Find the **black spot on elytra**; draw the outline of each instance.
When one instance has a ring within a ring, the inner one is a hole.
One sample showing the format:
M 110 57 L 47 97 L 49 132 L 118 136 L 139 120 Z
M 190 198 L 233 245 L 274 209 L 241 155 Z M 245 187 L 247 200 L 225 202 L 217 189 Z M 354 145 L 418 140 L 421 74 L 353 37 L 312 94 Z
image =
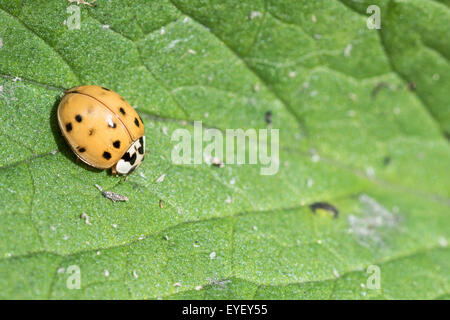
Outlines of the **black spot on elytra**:
M 103 157 L 108 160 L 111 158 L 111 154 L 108 152 L 106 150 L 103 154 Z
M 117 140 L 113 142 L 113 146 L 118 149 L 120 148 L 120 142 L 121 141 Z
M 110 89 L 103 87 L 101 87 L 102 89 L 108 91 L 112 91 Z
M 67 123 L 66 126 L 66 131 L 69 132 L 72 130 L 72 124 L 71 123 Z
M 134 121 L 134 122 L 137 127 L 139 127 L 140 126 L 139 121 L 136 117 Z
M 113 122 L 108 122 L 108 126 L 112 128 L 116 128 L 116 124 Z
M 310 205 L 309 204 L 310 209 L 315 213 L 317 209 L 321 209 L 332 212 L 334 216 L 334 218 L 337 218 L 338 216 L 339 210 L 338 212 L 337 208 L 330 204 L 326 202 L 316 202 Z
M 75 120 L 80 123 L 82 120 L 82 116 L 78 114 L 78 115 L 75 116 Z
M 125 115 L 127 113 L 125 111 L 121 106 L 119 110 L 121 114 Z
M 94 134 L 95 130 L 96 129 L 91 128 L 90 130 L 89 128 L 89 136 L 92 136 Z
M 85 152 L 87 150 L 85 148 L 81 147 L 82 148 L 78 148 L 78 151 L 81 153 Z

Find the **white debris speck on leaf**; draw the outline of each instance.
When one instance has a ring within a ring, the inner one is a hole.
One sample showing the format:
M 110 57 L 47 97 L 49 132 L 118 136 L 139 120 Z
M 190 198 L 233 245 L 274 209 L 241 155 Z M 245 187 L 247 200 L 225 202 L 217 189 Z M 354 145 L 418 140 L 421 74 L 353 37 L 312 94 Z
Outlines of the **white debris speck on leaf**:
M 311 17 L 311 21 L 315 23 L 316 21 L 317 23 L 317 19 L 315 15 L 312 15 Z
M 164 126 L 162 127 L 162 131 L 167 137 L 168 133 L 168 130 L 166 126 Z
M 236 183 L 236 179 L 234 178 L 233 177 L 230 181 L 230 184 L 233 185 Z
M 307 181 L 307 187 L 310 188 L 313 186 L 314 182 L 312 178 L 308 178 Z
M 313 154 L 311 158 L 311 160 L 315 163 L 320 161 L 320 156 L 317 154 Z
M 56 231 L 56 228 L 54 226 L 50 226 L 50 230 L 55 231 Z
M 181 41 L 180 39 L 176 39 L 176 40 L 171 41 L 168 46 L 167 48 L 170 49 L 174 48 L 176 44 L 180 42 Z
M 448 242 L 446 238 L 444 237 L 440 237 L 438 241 L 440 246 L 442 247 L 446 247 L 448 246 Z
M 65 240 L 65 241 L 69 239 L 70 237 L 68 235 L 64 235 L 63 240 Z
M 162 174 L 156 181 L 158 183 L 162 183 L 164 180 L 166 176 L 166 174 Z
M 204 114 L 204 118 L 208 118 L 209 116 L 209 112 L 205 112 Z
M 65 268 L 63 267 L 62 267 L 58 269 L 57 272 L 59 274 L 64 273 L 65 272 Z
M 103 27 L 101 28 L 105 29 L 109 29 L 110 27 L 110 26 L 106 24 L 101 26 Z
M 363 288 L 365 288 L 365 284 L 363 283 L 362 283 L 359 285 Z
M 169 237 L 166 235 L 165 234 L 164 239 L 167 241 L 169 241 Z
M 323 37 L 319 34 L 314 34 L 314 38 L 317 40 L 321 39 Z
M 144 239 L 144 235 L 141 234 L 138 238 L 139 242 L 140 241 Z
M 256 231 L 258 230 L 258 227 L 257 226 L 253 226 L 253 230 Z
M 349 225 L 349 233 L 354 234 L 360 242 L 362 244 L 366 246 L 370 244 L 381 245 L 383 244 L 383 234 L 397 227 L 399 221 L 399 217 L 393 214 L 374 199 L 365 194 L 361 194 L 358 199 L 362 206 L 362 214 L 357 216 L 352 214 L 348 216 L 347 221 Z
M 347 113 L 348 116 L 350 117 L 354 117 L 356 114 L 357 113 L 353 110 L 349 110 Z
M 310 92 L 310 96 L 313 97 L 317 95 L 319 93 L 317 92 L 319 91 L 315 90 Z
M 402 110 L 398 107 L 396 107 L 393 109 L 393 112 L 395 115 L 399 115 L 401 111 Z
M 137 274 L 136 270 L 133 270 L 133 276 L 136 280 L 138 278 L 138 274 Z
M 375 169 L 372 167 L 367 167 L 365 170 L 366 175 L 369 179 L 373 179 L 375 176 Z
M 112 227 L 116 229 L 118 228 L 118 225 L 116 224 L 112 224 Z
M 191 19 L 189 17 L 185 17 L 183 20 L 183 23 L 187 23 L 191 22 Z
M 201 285 L 199 285 L 195 287 L 195 290 L 199 291 L 200 290 L 204 287 Z
M 253 89 L 255 92 L 259 92 L 260 91 L 260 87 L 259 84 L 254 84 Z
M 175 287 L 180 287 L 183 285 L 179 282 L 175 283 L 172 285 Z
M 318 244 L 322 244 L 322 240 L 318 239 L 317 242 Z
M 209 256 L 211 258 L 209 259 L 214 259 L 216 256 L 216 252 L 211 252 Z
M 228 194 L 227 197 L 225 201 L 225 203 L 228 203 L 226 204 L 231 203 L 232 203 L 232 199 Z
M 218 287 L 225 288 L 227 284 L 231 282 L 231 280 L 220 280 L 208 278 L 206 279 L 208 280 L 210 284 L 220 286 Z
M 258 11 L 253 11 L 249 14 L 251 15 L 249 16 L 251 20 L 256 19 L 254 18 L 262 17 L 262 13 Z
M 440 79 L 440 75 L 438 74 L 433 74 L 432 79 L 432 80 L 437 81 Z
M 98 251 L 97 250 L 96 255 L 100 255 L 101 253 L 102 252 Z
M 292 78 L 296 77 L 297 73 L 294 71 L 290 71 L 288 74 L 290 78 Z
M 104 272 L 105 277 L 109 277 L 110 273 L 109 270 L 105 269 Z
M 346 57 L 350 57 L 352 49 L 353 49 L 353 45 L 352 44 L 348 44 L 344 50 L 344 56 Z
M 0 50 L 3 46 L 3 40 L 0 36 Z
M 338 270 L 335 268 L 333 268 L 333 273 L 336 278 L 339 278 L 340 276 Z
M 164 35 L 166 31 L 165 32 L 165 28 L 161 28 L 160 31 L 160 35 Z
M 140 171 L 139 175 L 144 179 L 146 179 L 146 177 L 142 171 Z
M 197 248 L 201 246 L 200 245 L 199 246 L 198 241 L 195 241 L 193 244 L 193 246 Z
M 355 101 L 359 100 L 358 99 L 357 95 L 354 93 L 350 93 L 349 96 L 350 100 Z
M 89 217 L 84 211 L 81 215 L 81 219 L 83 219 L 87 225 L 91 225 L 90 220 L 89 222 Z
M 3 85 L 0 85 L 0 92 L 3 92 L 4 88 Z

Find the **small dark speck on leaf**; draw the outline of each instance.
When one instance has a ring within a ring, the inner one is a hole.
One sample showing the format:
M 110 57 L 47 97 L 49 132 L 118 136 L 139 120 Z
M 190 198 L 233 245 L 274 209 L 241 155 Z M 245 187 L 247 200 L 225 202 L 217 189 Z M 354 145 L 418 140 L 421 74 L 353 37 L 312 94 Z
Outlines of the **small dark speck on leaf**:
M 414 82 L 410 82 L 409 84 L 408 82 L 408 88 L 409 90 L 414 91 L 416 88 L 416 84 Z
M 310 205 L 309 204 L 310 209 L 314 212 L 312 213 L 316 213 L 316 210 L 320 209 L 328 211 L 333 213 L 334 218 L 337 218 L 338 216 L 339 210 L 338 212 L 337 208 L 330 204 L 326 202 L 316 202 Z
M 387 156 L 386 156 L 383 161 L 384 165 L 387 166 L 389 165 L 391 161 L 391 157 Z
M 381 82 L 377 84 L 372 91 L 371 95 L 373 99 L 374 98 L 378 95 L 378 94 L 383 88 L 388 87 L 388 84 L 385 82 Z
M 272 122 L 272 113 L 271 111 L 267 111 L 265 115 L 265 120 L 267 124 L 271 124 Z

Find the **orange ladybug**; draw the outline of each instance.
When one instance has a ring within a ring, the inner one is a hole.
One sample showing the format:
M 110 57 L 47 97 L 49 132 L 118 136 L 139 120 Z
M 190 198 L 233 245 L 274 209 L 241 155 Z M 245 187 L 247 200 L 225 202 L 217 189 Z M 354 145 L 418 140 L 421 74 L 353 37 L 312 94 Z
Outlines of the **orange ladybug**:
M 142 162 L 144 158 L 145 147 L 144 124 L 134 108 L 118 94 L 106 88 L 94 85 L 78 86 L 67 90 L 59 104 L 57 112 L 58 123 L 64 137 L 76 155 L 85 163 L 99 169 L 111 169 L 113 174 L 119 174 L 126 175 L 132 173 Z

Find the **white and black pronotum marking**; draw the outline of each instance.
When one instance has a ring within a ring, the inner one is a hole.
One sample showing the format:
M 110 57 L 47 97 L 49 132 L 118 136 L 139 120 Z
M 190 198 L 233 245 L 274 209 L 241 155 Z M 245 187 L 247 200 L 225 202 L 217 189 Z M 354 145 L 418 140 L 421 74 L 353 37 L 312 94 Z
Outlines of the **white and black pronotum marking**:
M 122 174 L 129 174 L 133 172 L 142 162 L 144 158 L 145 148 L 145 135 L 134 142 L 131 146 L 118 162 L 116 165 L 116 169 L 117 173 Z

